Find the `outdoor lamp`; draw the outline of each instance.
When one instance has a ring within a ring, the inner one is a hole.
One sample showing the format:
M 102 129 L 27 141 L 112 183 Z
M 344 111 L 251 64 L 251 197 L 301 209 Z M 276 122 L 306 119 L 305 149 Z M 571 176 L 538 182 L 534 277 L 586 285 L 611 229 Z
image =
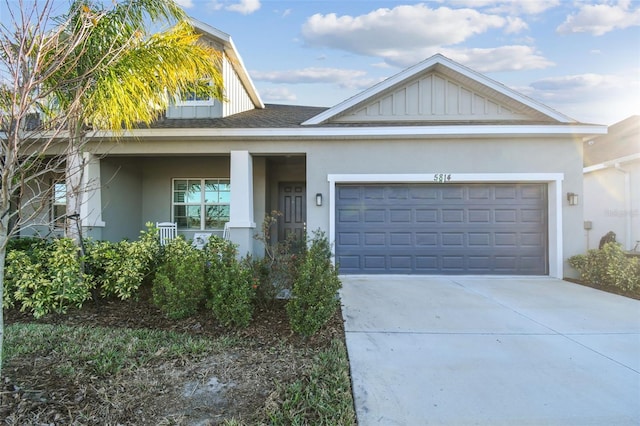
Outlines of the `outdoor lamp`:
M 569 192 L 567 195 L 568 204 L 572 206 L 578 205 L 579 196 L 575 193 Z
M 321 193 L 317 193 L 315 197 L 316 206 L 322 206 L 322 198 L 323 198 Z

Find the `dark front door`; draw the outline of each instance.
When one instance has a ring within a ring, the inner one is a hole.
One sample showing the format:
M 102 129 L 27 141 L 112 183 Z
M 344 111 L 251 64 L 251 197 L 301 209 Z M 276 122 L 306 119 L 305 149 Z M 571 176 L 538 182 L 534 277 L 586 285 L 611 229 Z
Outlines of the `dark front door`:
M 281 183 L 279 187 L 279 209 L 282 214 L 279 221 L 278 234 L 279 241 L 283 241 L 293 234 L 296 240 L 301 241 L 303 240 L 306 224 L 306 183 Z

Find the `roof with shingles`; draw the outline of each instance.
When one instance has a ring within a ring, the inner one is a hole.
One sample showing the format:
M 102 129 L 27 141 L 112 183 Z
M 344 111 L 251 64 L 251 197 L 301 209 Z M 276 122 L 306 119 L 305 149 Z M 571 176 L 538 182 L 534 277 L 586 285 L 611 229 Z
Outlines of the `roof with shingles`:
M 380 121 L 336 123 L 329 122 L 313 125 L 303 125 L 302 123 L 330 108 L 324 107 L 271 104 L 266 104 L 264 109 L 256 109 L 221 118 L 197 118 L 191 119 L 162 117 L 148 127 L 155 129 L 204 129 L 208 128 L 215 129 L 305 128 L 318 127 L 385 127 L 390 126 L 397 127 L 420 126 L 476 125 L 564 125 L 568 126 L 575 125 L 575 123 L 563 123 L 544 121 L 493 120 L 485 121 L 430 121 L 426 120 L 420 121 Z M 140 128 L 146 127 L 141 124 Z
M 584 143 L 584 166 L 587 167 L 619 159 L 636 154 L 640 154 L 640 115 L 634 115 L 610 126 L 608 134 L 594 138 Z
M 307 127 L 301 125 L 301 123 L 314 116 L 328 109 L 324 107 L 316 107 L 270 104 L 266 104 L 264 109 L 255 109 L 226 117 L 220 118 L 170 119 L 163 117 L 152 124 L 150 128 L 243 128 L 247 129 L 252 128 L 284 128 Z

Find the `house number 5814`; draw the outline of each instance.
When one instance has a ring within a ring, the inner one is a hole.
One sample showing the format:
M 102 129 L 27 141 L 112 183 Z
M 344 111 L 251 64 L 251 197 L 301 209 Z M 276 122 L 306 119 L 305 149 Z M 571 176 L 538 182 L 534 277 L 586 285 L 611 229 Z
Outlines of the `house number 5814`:
M 451 174 L 443 173 L 437 173 L 435 174 L 434 175 L 434 182 L 441 183 L 446 183 L 450 181 L 451 181 Z

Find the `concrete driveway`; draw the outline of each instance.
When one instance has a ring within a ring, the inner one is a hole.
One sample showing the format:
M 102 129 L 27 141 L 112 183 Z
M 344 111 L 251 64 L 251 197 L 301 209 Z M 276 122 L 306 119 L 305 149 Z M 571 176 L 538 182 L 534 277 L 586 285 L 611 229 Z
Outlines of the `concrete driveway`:
M 341 295 L 357 416 L 360 425 L 640 425 L 640 302 L 556 279 L 544 278 L 407 277 L 384 276 L 378 277 L 344 276 Z

